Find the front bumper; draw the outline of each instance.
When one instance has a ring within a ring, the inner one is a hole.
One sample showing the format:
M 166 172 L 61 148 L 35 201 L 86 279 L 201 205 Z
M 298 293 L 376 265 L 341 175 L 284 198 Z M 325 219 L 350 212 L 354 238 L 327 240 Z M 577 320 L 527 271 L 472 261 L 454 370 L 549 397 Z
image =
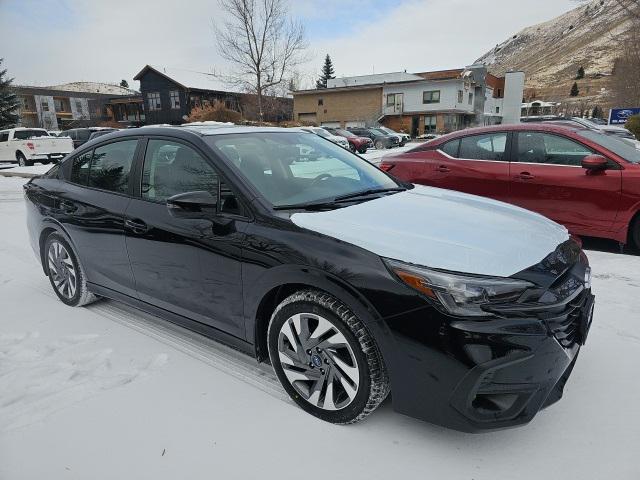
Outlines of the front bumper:
M 590 271 L 583 255 L 580 260 L 561 271 L 557 263 L 551 266 L 542 263 L 518 275 L 530 279 L 537 276 L 539 286 L 526 294 L 526 300 L 494 307 L 492 317 L 463 318 L 447 315 L 431 304 L 384 320 L 372 326 L 389 371 L 394 409 L 401 413 L 436 424 L 466 432 L 478 432 L 522 425 L 532 420 L 539 410 L 559 400 L 579 352 L 587 337 L 593 313 L 594 297 L 586 280 Z M 540 279 L 550 271 L 548 283 Z

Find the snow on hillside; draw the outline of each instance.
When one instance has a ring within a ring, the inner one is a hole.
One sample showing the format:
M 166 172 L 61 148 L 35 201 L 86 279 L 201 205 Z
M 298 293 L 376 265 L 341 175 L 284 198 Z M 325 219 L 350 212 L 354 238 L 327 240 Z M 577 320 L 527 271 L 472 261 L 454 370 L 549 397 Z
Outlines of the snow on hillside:
M 611 73 L 614 61 L 619 52 L 620 37 L 631 26 L 628 14 L 618 6 L 615 0 L 593 0 L 552 20 L 526 28 L 509 38 L 481 57 L 475 62 L 487 65 L 492 73 L 501 74 L 509 70 L 523 70 L 527 76 L 527 86 L 537 87 L 549 85 L 558 80 L 575 74 L 579 66 L 583 66 L 589 75 L 606 75 Z

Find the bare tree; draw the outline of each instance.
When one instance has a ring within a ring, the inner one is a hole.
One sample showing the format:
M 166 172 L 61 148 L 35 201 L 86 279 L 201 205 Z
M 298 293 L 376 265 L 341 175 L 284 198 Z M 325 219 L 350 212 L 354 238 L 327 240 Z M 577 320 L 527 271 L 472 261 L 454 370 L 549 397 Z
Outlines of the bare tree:
M 214 25 L 220 55 L 231 64 L 231 72 L 223 77 L 226 81 L 256 95 L 259 118 L 263 119 L 263 97 L 266 93 L 287 80 L 295 68 L 304 60 L 302 55 L 307 46 L 303 24 L 290 18 L 286 0 L 219 0 L 219 5 L 229 18 L 222 23 Z

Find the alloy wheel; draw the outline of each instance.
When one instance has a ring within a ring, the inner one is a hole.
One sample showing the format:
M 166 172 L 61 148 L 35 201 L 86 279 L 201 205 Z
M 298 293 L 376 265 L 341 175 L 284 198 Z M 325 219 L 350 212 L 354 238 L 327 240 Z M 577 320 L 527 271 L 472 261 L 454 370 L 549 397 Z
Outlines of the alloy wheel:
M 54 286 L 60 295 L 70 300 L 75 296 L 77 289 L 77 272 L 69 253 L 63 244 L 57 241 L 54 241 L 50 243 L 47 255 L 49 272 Z
M 282 324 L 278 335 L 278 354 L 281 366 L 288 381 L 298 394 L 313 406 L 326 410 L 340 410 L 351 404 L 358 392 L 360 373 L 354 353 L 346 338 L 333 323 L 321 316 L 310 313 L 302 313 L 291 316 Z

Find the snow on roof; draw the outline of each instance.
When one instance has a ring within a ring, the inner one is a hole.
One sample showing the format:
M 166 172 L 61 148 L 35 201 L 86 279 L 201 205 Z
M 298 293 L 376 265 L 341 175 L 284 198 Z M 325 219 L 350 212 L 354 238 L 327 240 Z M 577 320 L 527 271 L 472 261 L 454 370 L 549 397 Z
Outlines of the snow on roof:
M 110 94 L 115 95 L 136 95 L 138 92 L 132 89 L 122 87 L 118 85 L 98 82 L 73 82 L 64 84 L 45 87 L 53 90 L 70 91 L 88 93 Z
M 148 65 L 140 73 L 143 73 L 147 67 L 149 67 L 170 78 L 184 87 L 192 89 L 224 91 L 232 91 L 219 77 L 215 75 L 213 71 L 206 71 L 206 69 L 187 69 L 171 67 L 166 67 L 155 65 Z M 134 78 L 139 80 L 139 74 Z
M 392 72 L 390 73 L 386 73 L 366 75 L 336 78 L 327 80 L 327 88 L 335 88 L 351 86 L 356 86 L 376 84 L 398 82 L 421 80 L 425 80 L 421 76 L 405 72 Z

